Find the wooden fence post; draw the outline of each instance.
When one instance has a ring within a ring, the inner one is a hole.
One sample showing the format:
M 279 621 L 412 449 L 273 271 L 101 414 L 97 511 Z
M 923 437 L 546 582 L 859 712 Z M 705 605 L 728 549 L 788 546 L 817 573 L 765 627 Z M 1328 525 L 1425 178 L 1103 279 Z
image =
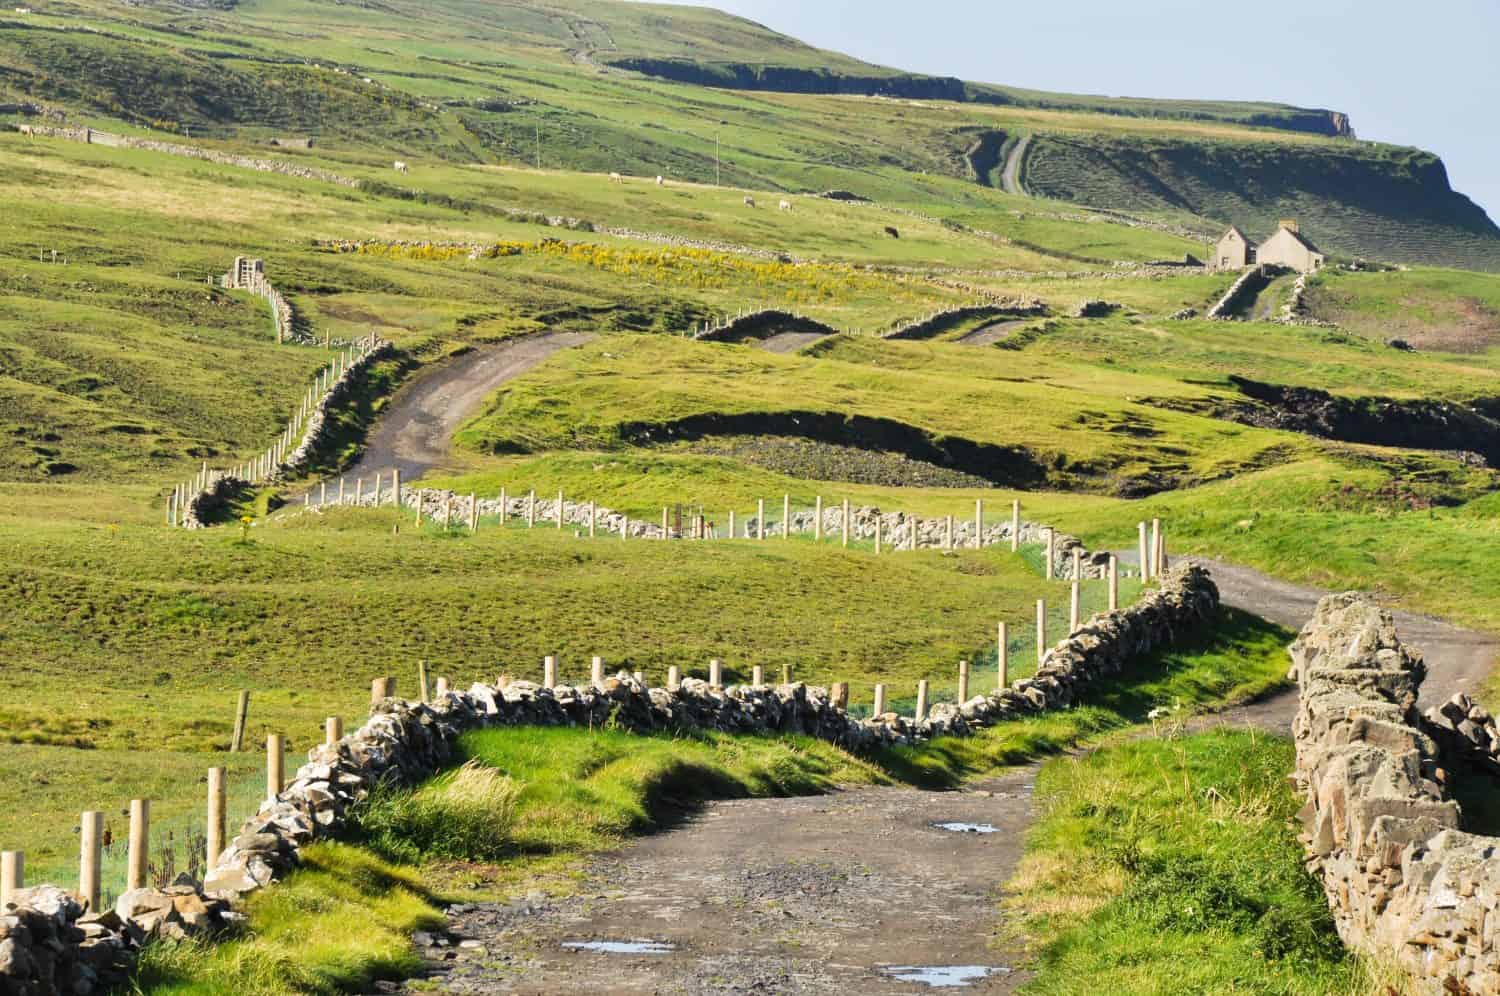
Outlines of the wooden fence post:
M 920 723 L 926 719 L 928 707 L 929 682 L 925 679 L 918 681 L 915 715 L 915 722 Z
M 975 537 L 974 546 L 977 551 L 983 548 L 983 499 L 977 499 L 975 503 Z
M 597 506 L 595 500 L 590 500 L 587 511 L 588 521 L 588 535 L 591 539 L 596 537 Z
M 557 530 L 562 531 L 564 523 L 564 511 L 565 499 L 563 490 L 559 490 L 557 498 Z
M 1038 664 L 1044 662 L 1046 650 L 1046 601 L 1039 599 L 1037 603 L 1036 614 L 1036 632 L 1037 654 Z
M 531 489 L 528 494 L 527 505 L 527 528 L 534 528 L 536 520 L 536 494 L 535 489 Z
M 944 550 L 951 551 L 954 549 L 954 518 L 951 514 L 945 516 L 944 523 L 944 531 L 943 546 Z
M 499 515 L 499 522 L 501 526 L 505 525 L 508 519 L 508 497 L 506 488 L 502 487 L 500 492 L 499 501 L 500 508 Z
M 14 900 L 15 894 L 24 887 L 24 853 L 19 851 L 0 851 L 0 913 Z
M 874 701 L 872 711 L 872 716 L 878 718 L 886 714 L 886 685 L 882 683 L 877 683 L 874 687 Z
M 1139 576 L 1143 582 L 1150 580 L 1150 564 L 1148 547 L 1147 524 L 1142 520 L 1138 525 L 1138 552 L 1140 568 Z
M 757 528 L 756 537 L 758 541 L 764 541 L 766 537 L 765 520 L 765 503 L 764 499 L 758 499 L 757 510 Z
M 469 497 L 470 513 L 470 517 L 469 526 L 471 533 L 477 532 L 479 521 L 479 507 L 477 494 L 472 493 Z
M 285 761 L 283 736 L 277 734 L 268 734 L 266 748 L 267 752 L 266 773 L 267 801 L 274 801 L 281 793 L 285 786 Z
M 418 679 L 419 701 L 426 703 L 430 701 L 428 668 L 425 660 L 419 660 L 417 665 Z
M 881 555 L 882 549 L 882 540 L 883 518 L 880 514 L 875 515 L 874 530 L 874 549 L 877 556 Z
M 816 497 L 815 504 L 814 538 L 815 542 L 820 542 L 822 538 L 823 501 L 821 495 Z
M 833 706 L 842 709 L 847 709 L 849 698 L 849 686 L 847 682 L 836 682 L 832 684 L 830 691 L 830 701 Z
M 99 811 L 82 812 L 80 827 L 80 858 L 79 897 L 89 913 L 100 913 L 101 897 L 101 870 L 100 866 L 104 823 L 104 813 Z
M 789 494 L 784 494 L 783 504 L 782 539 L 790 539 L 791 520 L 790 499 Z
M 845 498 L 842 503 L 841 534 L 841 543 L 844 548 L 847 548 L 849 544 L 851 525 L 850 506 L 849 500 Z
M 1050 581 L 1055 579 L 1055 541 L 1056 533 L 1054 527 L 1046 526 L 1045 531 L 1046 538 L 1045 545 L 1045 578 Z
M 556 688 L 557 683 L 557 658 L 553 655 L 546 655 L 544 660 L 543 687 L 550 689 Z
M 343 737 L 343 725 L 342 718 L 338 716 L 330 716 L 325 718 L 325 746 L 334 747 Z
M 958 701 L 960 705 L 969 700 L 970 674 L 970 665 L 968 661 L 960 660 L 958 670 Z
M 709 679 L 709 683 L 712 688 L 716 690 L 722 688 L 722 673 L 723 665 L 720 659 L 711 659 L 709 670 L 710 674 Z
M 1080 581 L 1084 579 L 1082 563 L 1082 547 L 1074 547 L 1072 551 L 1072 575 L 1073 579 Z
M 401 473 L 399 468 L 395 468 L 392 473 L 392 503 L 395 508 L 399 510 L 402 506 L 401 483 Z
M 450 690 L 450 684 L 449 679 L 445 676 L 440 676 L 436 679 L 435 692 L 435 697 L 440 701 L 447 696 Z
M 1007 688 L 1009 684 L 1008 677 L 1008 623 L 999 621 L 997 637 L 997 691 Z
M 132 799 L 130 805 L 126 889 L 131 890 L 145 887 L 147 883 L 149 860 L 149 841 L 150 801 L 146 799 Z
M 735 511 L 732 509 L 728 511 L 728 538 L 732 540 L 736 538 L 736 518 Z
M 593 688 L 598 689 L 602 689 L 604 681 L 604 662 L 602 656 L 593 656 L 591 664 L 591 683 Z
M 665 505 L 662 510 L 661 529 L 661 540 L 667 540 L 670 538 L 669 525 L 669 516 L 668 509 Z
M 668 668 L 667 687 L 668 691 L 675 692 L 680 689 L 681 683 L 680 669 L 677 665 L 673 665 Z
M 754 665 L 752 668 L 752 679 L 751 684 L 755 687 L 760 687 L 764 685 L 764 670 L 762 665 Z
M 225 768 L 212 766 L 208 769 L 207 786 L 205 845 L 206 870 L 212 871 L 224 849 L 226 826 L 226 798 Z
M 792 685 L 792 666 L 789 662 L 782 665 L 782 685 Z
M 1112 612 L 1117 611 L 1119 607 L 1118 562 L 1114 555 L 1110 555 L 1108 562 L 1108 610 Z
M 248 690 L 241 690 L 238 695 L 232 738 L 230 748 L 231 752 L 238 752 L 242 749 L 248 710 L 250 694 Z
M 1070 600 L 1070 623 L 1069 636 L 1073 635 L 1078 631 L 1080 624 L 1081 600 L 1081 583 L 1074 579 L 1071 583 Z

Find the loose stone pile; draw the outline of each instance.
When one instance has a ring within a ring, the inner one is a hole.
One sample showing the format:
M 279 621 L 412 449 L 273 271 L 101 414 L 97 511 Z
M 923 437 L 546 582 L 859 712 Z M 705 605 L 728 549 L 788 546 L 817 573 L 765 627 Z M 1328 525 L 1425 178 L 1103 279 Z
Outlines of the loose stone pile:
M 802 733 L 860 751 L 883 745 L 914 744 L 942 735 L 966 735 L 995 722 L 1073 704 L 1084 687 L 1101 677 L 1120 672 L 1132 659 L 1213 618 L 1219 595 L 1206 570 L 1190 565 L 1165 576 L 1160 586 L 1126 609 L 1097 615 L 1050 651 L 1035 676 L 962 703 L 938 703 L 921 719 L 889 713 L 863 720 L 850 716 L 827 689 L 798 684 L 717 688 L 692 678 L 673 688 L 649 688 L 624 672 L 593 687 L 548 687 L 501 677 L 494 685 L 476 684 L 465 692 L 448 692 L 431 704 L 385 699 L 362 728 L 332 745 L 315 747 L 288 787 L 243 826 L 216 861 L 201 889 L 188 881 L 164 890 L 137 890 L 123 895 L 112 912 L 90 917 L 63 891 L 48 886 L 21 892 L 16 908 L 0 911 L 0 996 L 86 996 L 121 978 L 133 949 L 148 938 L 211 933 L 239 920 L 228 904 L 277 880 L 296 866 L 302 847 L 336 835 L 346 826 L 352 808 L 383 782 L 416 783 L 450 763 L 458 736 L 465 730 L 489 726 L 615 726 L 637 732 L 701 730 Z
M 1498 840 L 1461 831 L 1461 808 L 1444 794 L 1456 765 L 1483 754 L 1493 763 L 1494 726 L 1486 714 L 1461 697 L 1442 705 L 1425 724 L 1415 708 L 1425 669 L 1420 655 L 1400 643 L 1391 617 L 1362 596 L 1353 593 L 1327 596 L 1290 650 L 1301 697 L 1294 728 L 1297 745 L 1296 779 L 1309 800 L 1301 813 L 1310 869 L 1320 878 L 1341 937 L 1350 945 L 1394 958 L 1411 973 L 1423 993 L 1500 993 L 1500 862 L 1494 861 Z M 1461 756 L 1447 755 L 1445 746 L 1459 746 Z
M 203 895 L 196 883 L 185 880 L 160 890 L 149 888 L 131 890 L 120 897 L 113 910 L 87 911 L 72 895 L 54 886 L 45 885 L 18 891 L 0 915 L 0 996 L 83 996 L 110 991 L 127 980 L 135 952 L 146 941 L 161 938 L 181 940 L 196 936 L 211 936 L 242 920 L 225 899 Z

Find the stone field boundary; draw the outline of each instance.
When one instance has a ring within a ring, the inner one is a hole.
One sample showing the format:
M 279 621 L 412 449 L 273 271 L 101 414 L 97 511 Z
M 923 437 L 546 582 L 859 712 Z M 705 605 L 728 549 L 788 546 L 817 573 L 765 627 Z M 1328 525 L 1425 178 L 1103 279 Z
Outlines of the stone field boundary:
M 558 685 L 555 659 L 545 661 L 541 684 L 501 677 L 492 685 L 479 683 L 460 693 L 440 679 L 432 696 L 422 669 L 418 702 L 395 698 L 395 679 L 383 676 L 372 681 L 372 716 L 358 731 L 345 737 L 339 717 L 328 718 L 325 740 L 287 782 L 283 739 L 277 734 L 267 738 L 267 801 L 233 838 L 226 841 L 223 769 L 209 769 L 208 874 L 203 884 L 184 882 L 162 889 L 148 886 L 150 802 L 131 800 L 128 888 L 111 910 L 99 910 L 99 829 L 102 813 L 84 813 L 78 893 L 49 885 L 24 887 L 24 855 L 5 851 L 0 863 L 0 992 L 39 996 L 88 996 L 124 980 L 139 946 L 152 938 L 212 937 L 244 919 L 233 908 L 243 897 L 275 882 L 297 866 L 300 849 L 345 830 L 354 807 L 379 785 L 419 783 L 452 760 L 457 739 L 465 730 L 507 725 L 616 725 L 638 733 L 714 730 L 738 733 L 801 733 L 857 751 L 972 733 L 994 723 L 1071 705 L 1093 680 L 1123 672 L 1132 661 L 1211 621 L 1220 605 L 1217 590 L 1205 569 L 1190 564 L 1164 575 L 1159 586 L 1127 608 L 1095 615 L 1048 651 L 1036 675 L 1009 683 L 1001 669 L 994 692 L 967 697 L 967 674 L 960 673 L 961 702 L 927 706 L 922 681 L 912 717 L 881 711 L 884 688 L 877 688 L 877 715 L 860 721 L 847 713 L 847 684 L 827 689 L 800 684 L 723 686 L 669 674 L 667 688 L 649 688 L 630 674 L 605 677 L 603 661 L 595 658 L 588 686 Z

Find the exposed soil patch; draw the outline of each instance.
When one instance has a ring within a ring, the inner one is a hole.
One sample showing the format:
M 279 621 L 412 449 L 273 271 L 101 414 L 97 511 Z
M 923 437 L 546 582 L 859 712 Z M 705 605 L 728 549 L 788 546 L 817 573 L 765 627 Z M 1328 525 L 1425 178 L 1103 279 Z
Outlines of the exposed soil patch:
M 1022 832 L 1030 820 L 1033 767 L 961 792 L 934 793 L 902 788 L 864 789 L 817 797 L 732 801 L 710 805 L 683 826 L 592 862 L 579 895 L 559 901 L 454 907 L 444 947 L 428 946 L 429 978 L 419 984 L 450 993 L 648 993 L 905 994 L 939 991 L 932 983 L 960 974 L 964 993 L 1010 993 L 1028 976 L 1015 970 L 1022 952 L 998 939 L 998 884 L 1010 880 L 1022 851 Z M 602 953 L 565 946 L 579 942 L 653 942 L 655 953 Z M 954 833 L 934 828 L 934 821 L 993 825 L 994 834 Z
M 1497 403 L 1480 401 L 1472 408 L 1445 402 L 1372 397 L 1348 399 L 1315 389 L 1267 384 L 1232 375 L 1231 382 L 1247 397 L 1247 402 L 1211 402 L 1206 410 L 1214 417 L 1262 428 L 1286 430 L 1346 442 L 1448 453 L 1462 461 L 1500 467 L 1500 420 L 1486 412 Z
M 1401 313 L 1386 315 L 1370 315 L 1351 308 L 1349 297 L 1316 285 L 1309 289 L 1307 300 L 1311 313 L 1362 336 L 1382 342 L 1398 339 L 1419 350 L 1470 354 L 1484 352 L 1500 343 L 1500 314 L 1475 298 L 1463 297 L 1440 299 L 1429 297 L 1407 297 L 1400 301 Z
M 644 445 L 700 440 L 726 436 L 744 437 L 773 436 L 804 439 L 851 449 L 893 455 L 980 478 L 987 482 L 1017 486 L 1038 485 L 1048 480 L 1048 471 L 1025 447 L 988 444 L 951 436 L 936 436 L 918 428 L 888 419 L 828 412 L 793 411 L 754 413 L 703 413 L 664 423 L 623 423 L 619 430 L 621 439 L 629 444 Z
M 884 453 L 801 438 L 776 436 L 747 436 L 743 437 L 722 437 L 693 444 L 689 448 L 694 452 L 728 457 L 781 474 L 808 479 L 883 486 L 910 487 L 987 488 L 992 484 L 983 477 L 907 457 L 897 453 Z

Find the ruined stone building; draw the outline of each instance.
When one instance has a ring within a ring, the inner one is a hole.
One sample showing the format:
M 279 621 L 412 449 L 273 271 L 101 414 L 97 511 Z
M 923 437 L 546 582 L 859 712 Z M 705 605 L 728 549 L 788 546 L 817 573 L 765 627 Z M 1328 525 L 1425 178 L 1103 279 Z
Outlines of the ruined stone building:
M 1278 266 L 1304 273 L 1315 272 L 1322 267 L 1326 259 L 1325 255 L 1300 233 L 1298 222 L 1294 219 L 1281 221 L 1276 232 L 1261 244 L 1253 243 L 1238 226 L 1232 226 L 1218 242 L 1212 255 L 1211 269 L 1218 272 L 1236 271 L 1257 265 Z

